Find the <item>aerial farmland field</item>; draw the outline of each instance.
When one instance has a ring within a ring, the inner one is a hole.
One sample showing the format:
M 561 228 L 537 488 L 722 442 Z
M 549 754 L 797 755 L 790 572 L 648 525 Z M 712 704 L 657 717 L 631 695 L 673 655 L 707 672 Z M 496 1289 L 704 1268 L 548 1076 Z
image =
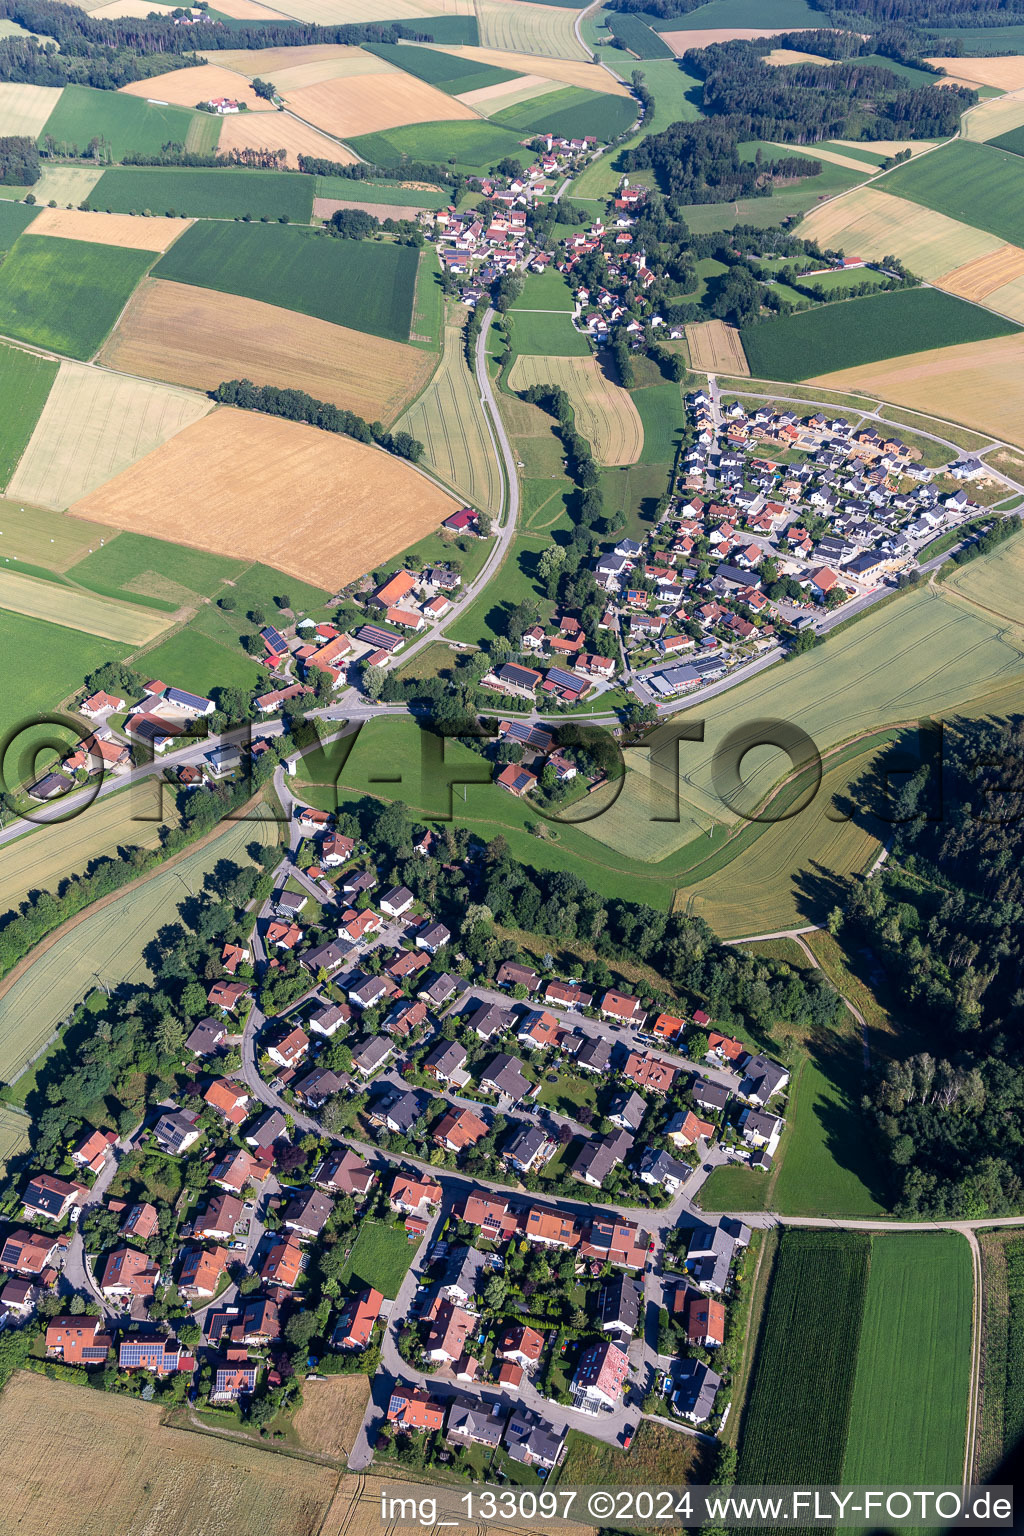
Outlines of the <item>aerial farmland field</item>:
M 627 94 L 626 87 L 609 72 L 590 61 L 583 62 L 580 58 L 559 58 L 546 53 L 528 52 L 516 53 L 493 47 L 467 47 L 450 49 L 461 58 L 512 70 L 524 76 L 537 75 L 569 85 L 619 95 Z M 672 68 L 678 73 L 678 66 L 672 64 Z
M 53 581 L 26 574 L 6 566 L 0 567 L 0 607 L 7 612 L 48 621 L 58 616 L 63 626 L 137 648 L 151 641 L 169 625 L 168 617 L 139 605 L 65 587 L 56 591 Z
M 188 225 L 179 219 L 133 217 L 114 213 L 84 211 L 80 209 L 46 207 L 38 212 L 32 227 L 32 234 L 161 253 L 166 250 Z
M 341 164 L 355 163 L 355 157 L 339 142 L 287 112 L 277 112 L 273 116 L 241 114 L 224 118 L 217 152 L 226 155 L 236 152 L 269 150 L 278 155 L 279 163 L 290 168 L 297 167 L 301 156 L 325 159 Z
M 28 342 L 82 359 L 90 358 L 109 332 L 126 301 L 154 258 L 150 253 L 69 240 L 36 237 L 22 235 L 10 251 L 0 271 L 0 331 Z
M 226 379 L 247 378 L 256 383 L 296 389 L 389 425 L 428 381 L 436 359 L 430 351 L 356 331 L 257 300 L 175 282 L 146 279 L 136 291 L 101 354 L 101 361 L 110 368 L 204 390 L 213 390 Z
M 742 1421 L 737 1481 L 747 1484 L 783 1484 L 802 1478 L 811 1483 L 839 1482 L 852 1404 L 857 1351 L 868 1282 L 870 1239 L 866 1234 L 791 1230 L 782 1234 L 771 1275 L 765 1312 L 760 1327 L 751 1386 Z M 790 1405 L 784 1426 L 775 1408 L 780 1397 Z M 792 1346 L 796 1335 L 803 1341 L 800 1350 Z
M 185 543 L 222 555 L 265 562 L 301 579 L 318 582 L 334 591 L 439 526 L 456 509 L 454 501 L 406 463 L 355 440 L 277 418 L 222 408 L 200 421 L 75 505 L 74 514 L 119 528 Z M 201 502 L 208 508 L 201 527 L 192 522 L 189 511 Z M 254 463 L 260 463 L 259 479 L 252 483 L 243 471 Z
M 346 140 L 418 123 L 432 123 L 443 119 L 468 120 L 476 117 L 471 108 L 424 80 L 395 69 L 385 78 L 376 73 L 325 80 L 288 91 L 285 98 L 289 109 L 305 121 L 333 137 Z
M 687 325 L 685 329 L 691 367 L 697 371 L 718 373 L 743 374 L 750 372 L 738 329 L 719 320 L 712 320 L 706 322 Z
M 52 618 L 46 621 L 0 610 L 0 655 L 11 660 L 5 670 L 5 682 L 0 708 L 0 733 L 31 716 L 54 708 L 79 689 L 83 677 L 108 661 L 122 658 L 130 647 L 63 627 Z M 59 609 L 61 586 L 53 584 L 53 613 Z M 31 668 L 21 665 L 17 660 L 26 656 L 33 657 Z
M 2 1176 L 7 1162 L 27 1149 L 29 1141 L 30 1120 L 15 1109 L 0 1102 L 0 1176 Z
M 32 436 L 10 484 L 10 495 L 45 506 L 64 509 L 209 412 L 211 403 L 198 394 L 66 361 L 61 366 Z
M 753 376 L 796 381 L 838 370 L 847 370 L 931 347 L 940 348 L 956 343 L 980 342 L 1011 334 L 1016 328 L 1012 323 L 944 293 L 923 287 L 869 296 L 817 308 L 745 328 L 740 335 Z
M 409 339 L 417 268 L 417 251 L 407 246 L 335 239 L 328 235 L 281 225 L 242 225 L 212 221 L 194 224 L 157 264 L 154 276 L 254 299 L 403 343 Z M 312 195 L 312 178 L 302 178 Z
M 311 216 L 313 189 L 312 178 L 292 174 L 247 170 L 242 168 L 212 169 L 145 168 L 132 166 L 117 166 L 107 169 L 87 198 L 88 207 L 103 211 L 140 214 L 147 210 L 153 213 L 224 219 L 248 215 L 254 219 L 267 215 L 275 219 L 285 215 L 294 222 L 308 223 Z
M 391 65 L 452 95 L 496 85 L 516 78 L 516 71 L 478 64 L 437 48 L 418 47 L 411 44 L 367 44 L 366 51 Z
M 228 823 L 214 838 L 166 868 L 159 868 L 134 890 L 90 911 L 37 954 L 3 994 L 3 1022 L 0 1026 L 0 1078 L 9 1082 L 96 984 L 96 972 L 110 988 L 123 981 L 143 982 L 151 976 L 143 954 L 161 926 L 174 921 L 190 887 L 195 892 L 221 859 L 245 866 L 247 845 L 275 843 L 279 828 L 264 805 L 259 816 Z M 106 797 L 63 829 L 70 844 L 65 852 L 54 835 L 61 829 L 34 831 L 0 855 L 0 899 L 17 900 L 16 891 L 55 888 L 61 878 L 84 869 L 93 858 L 116 855 L 117 846 L 157 847 L 163 821 L 133 818 L 156 815 L 159 808 L 152 784 Z M 37 871 L 26 863 L 34 846 L 43 862 Z M 173 822 L 173 803 L 165 796 L 165 816 Z M 5 863 L 15 851 L 20 858 L 17 866 Z
M 464 325 L 450 321 L 445 328 L 443 359 L 435 374 L 397 425 L 424 443 L 426 462 L 445 483 L 492 516 L 501 515 L 503 481 L 477 387 L 465 360 Z M 425 360 L 430 356 L 419 352 Z
M 198 153 L 210 153 L 217 142 L 220 125 L 218 117 L 173 106 L 160 106 L 117 91 L 95 89 L 84 85 L 67 85 L 40 133 L 43 142 L 52 139 L 57 147 L 84 150 L 93 138 L 100 137 L 108 143 L 114 158 L 120 160 L 128 153 L 158 155 L 166 142 L 175 141 Z
M 162 1423 L 163 1407 L 119 1394 L 84 1391 L 75 1385 L 22 1371 L 14 1377 L 0 1398 L 0 1429 L 18 1473 L 7 1488 L 7 1509 L 24 1536 L 88 1536 L 102 1528 L 126 1530 L 143 1519 L 149 1536 L 205 1536 L 235 1530 L 262 1536 L 318 1536 L 337 1489 L 337 1468 L 266 1451 L 257 1444 L 240 1443 L 212 1434 L 183 1433 Z M 77 1464 L 74 1498 L 58 1493 L 59 1503 L 38 1497 L 39 1479 L 53 1483 L 53 1470 L 62 1455 Z M 211 1526 L 207 1507 L 211 1488 L 217 1489 L 218 1525 Z M 351 1492 L 346 1488 L 344 1504 L 347 1515 Z
M 994 234 L 1005 242 L 1024 245 L 1024 160 L 1019 156 L 991 145 L 957 140 L 930 154 L 898 167 L 884 179 L 888 189 L 902 197 Z
M 71 576 L 76 583 L 103 594 L 158 605 L 169 611 L 184 605 L 196 605 L 197 596 L 217 596 L 227 581 L 237 583 L 245 569 L 244 563 L 129 532 L 112 535 L 109 529 L 68 518 L 62 520 L 70 531 L 79 528 L 88 533 L 91 551 L 71 566 Z M 107 536 L 103 548 L 99 547 L 101 540 L 96 534 Z
M 555 313 L 547 310 L 531 310 L 523 308 L 510 313 L 511 323 L 511 347 L 517 358 L 520 354 L 544 357 L 591 357 L 591 348 L 587 337 L 572 324 L 568 312 Z
M 573 30 L 574 11 L 562 6 L 524 3 L 511 3 L 507 0 L 477 0 L 476 6 L 481 45 L 486 48 L 536 54 L 555 59 L 584 60 L 586 55 Z
M 40 135 L 61 96 L 61 89 L 20 83 L 5 82 L 0 84 L 0 132 L 3 136 L 24 135 L 35 139 Z
M 347 141 L 360 156 L 382 167 L 399 167 L 405 160 L 444 161 L 454 155 L 456 169 L 464 168 L 472 174 L 491 165 L 504 156 L 518 157 L 525 154 L 515 133 L 485 121 L 474 113 L 472 121 L 434 121 L 351 137 Z
M 637 104 L 628 98 L 569 87 L 555 94 L 545 96 L 538 100 L 506 107 L 492 114 L 491 121 L 510 128 L 519 133 L 546 132 L 567 137 L 580 137 L 591 135 L 606 143 L 622 134 L 636 120 Z
M 806 236 L 825 248 L 841 249 L 848 255 L 877 260 L 890 253 L 898 256 L 912 272 L 931 282 L 951 271 L 1001 248 L 999 237 L 896 195 L 896 188 L 885 190 L 891 178 L 887 177 L 877 186 L 858 187 L 810 211 L 800 225 Z
M 640 456 L 644 442 L 643 425 L 631 395 L 609 377 L 595 357 L 542 357 L 519 355 L 509 374 L 509 387 L 519 392 L 535 384 L 554 384 L 564 389 L 572 400 L 577 431 L 589 440 L 597 462 L 606 465 L 633 464 Z
M 58 363 L 9 346 L 0 348 L 0 485 L 7 485 L 32 434 L 57 374 Z
M 156 78 L 132 82 L 119 88 L 122 94 L 194 110 L 199 102 L 219 97 L 228 97 L 245 103 L 247 111 L 257 113 L 274 111 L 273 104 L 257 95 L 247 80 L 236 72 L 217 63 L 209 63 L 193 68 L 186 68 L 163 74 Z
M 962 1477 L 971 1355 L 973 1272 L 967 1239 L 957 1232 L 872 1234 L 870 1265 L 842 1480 L 849 1484 L 908 1485 L 956 1485 Z

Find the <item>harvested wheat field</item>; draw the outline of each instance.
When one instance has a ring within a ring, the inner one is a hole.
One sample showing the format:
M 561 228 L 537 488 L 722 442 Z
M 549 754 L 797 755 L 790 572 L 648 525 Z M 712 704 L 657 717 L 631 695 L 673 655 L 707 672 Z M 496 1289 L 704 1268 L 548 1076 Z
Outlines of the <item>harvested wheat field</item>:
M 657 33 L 678 57 L 691 49 L 703 49 L 715 44 L 741 40 L 750 40 L 774 36 L 788 29 L 777 27 L 762 28 L 720 28 L 662 31 Z
M 816 241 L 824 248 L 842 248 L 848 256 L 859 256 L 872 261 L 890 253 L 899 257 L 913 273 L 931 282 L 956 269 L 1002 249 L 1004 243 L 994 236 L 920 205 L 871 187 L 857 188 L 810 211 L 800 224 L 802 238 Z
M 559 82 L 532 72 L 527 75 L 519 75 L 508 80 L 459 94 L 457 99 L 481 112 L 486 116 L 504 108 L 522 103 L 559 89 Z
M 457 509 L 453 499 L 403 461 L 352 439 L 276 418 L 222 407 L 71 508 L 74 515 L 240 559 L 259 561 L 333 591 L 425 536 Z
M 183 107 L 194 107 L 199 103 L 222 97 L 228 97 L 246 103 L 249 112 L 264 112 L 276 110 L 271 103 L 256 95 L 248 81 L 242 75 L 218 64 L 207 63 L 196 67 L 176 70 L 155 78 L 137 81 L 120 88 L 120 93 Z
M 225 0 L 225 4 L 218 7 L 224 15 L 236 20 L 288 20 L 291 14 L 265 6 L 256 0 Z
M 1024 385 L 1024 331 L 1004 337 L 929 350 L 892 360 L 838 371 L 805 381 L 838 390 L 863 389 L 888 402 L 945 418 L 1024 448 L 1024 419 L 1019 404 Z
M 136 647 L 147 644 L 169 627 L 174 620 L 171 614 L 87 591 L 68 588 L 56 589 L 52 581 L 24 574 L 3 566 L 0 570 L 0 610 L 51 623 L 57 621 L 64 627 Z
M 832 149 L 827 149 L 817 145 L 800 145 L 800 153 L 828 163 L 854 170 L 865 176 L 871 173 L 872 167 L 862 159 L 857 159 L 851 155 L 847 155 Z M 791 153 L 792 146 L 775 143 L 775 147 Z
M 332 79 L 346 79 L 363 75 L 390 74 L 394 67 L 389 61 L 359 49 L 348 49 L 345 56 L 337 56 L 328 48 L 330 55 L 274 69 L 273 80 L 281 94 Z M 305 52 L 298 48 L 295 52 Z
M 685 332 L 691 367 L 695 371 L 713 373 L 721 372 L 730 375 L 749 375 L 750 371 L 737 328 L 720 320 L 713 320 L 708 322 L 686 325 Z
M 415 123 L 451 120 L 480 120 L 473 110 L 428 83 L 394 69 L 393 78 L 383 81 L 380 75 L 356 76 L 341 80 L 329 80 L 286 93 L 287 104 L 296 114 L 323 131 L 343 139 Z
M 413 219 L 421 213 L 428 210 L 419 207 L 389 203 L 373 203 L 347 199 L 315 198 L 313 204 L 313 219 L 328 221 L 336 211 L 350 209 L 363 212 L 382 221 L 389 218 Z
M 0 136 L 13 136 L 22 135 L 35 139 L 39 137 L 61 94 L 61 89 L 16 83 L 1 83 L 0 88 Z
M 548 58 L 584 60 L 589 56 L 573 30 L 576 10 L 559 5 L 525 3 L 521 0 L 476 0 L 476 9 L 481 45 L 495 49 L 540 54 Z
M 48 203 L 52 200 L 63 206 L 70 205 L 76 206 L 86 199 L 103 174 L 103 167 L 90 168 L 53 164 L 44 162 L 40 179 L 35 185 L 34 190 L 39 204 Z
M 332 1501 L 338 1474 L 333 1468 L 265 1451 L 251 1442 L 177 1430 L 161 1425 L 163 1408 L 118 1394 L 98 1392 L 19 1370 L 0 1396 L 0 1438 L 5 1448 L 5 1523 L 22 1536 L 118 1536 L 131 1531 L 157 1536 L 315 1536 Z
M 256 149 L 286 150 L 284 165 L 297 168 L 299 155 L 305 155 L 345 164 L 355 163 L 356 157 L 342 145 L 288 113 L 276 113 L 270 118 L 263 116 L 249 120 L 249 113 L 224 119 L 217 151 L 223 154 L 233 150 Z
M 1006 243 L 995 251 L 965 264 L 946 274 L 941 281 L 941 287 L 947 291 L 972 302 L 982 302 L 997 289 L 1013 283 L 1024 275 L 1024 250 Z
M 604 466 L 630 465 L 637 461 L 644 446 L 643 425 L 633 400 L 626 390 L 608 378 L 595 357 L 564 357 L 518 356 L 509 375 L 509 387 L 517 392 L 539 383 L 554 383 L 566 391 L 572 403 L 580 433 L 590 441 L 596 460 Z
M 984 142 L 1024 125 L 1024 96 L 1008 95 L 983 101 L 963 115 L 961 122 L 962 135 L 968 140 Z
M 176 238 L 191 224 L 192 220 L 134 216 L 76 209 L 46 207 L 39 212 L 32 224 L 32 234 L 155 252 L 165 252 Z
M 973 85 L 990 86 L 1007 91 L 1013 91 L 1024 87 L 1024 55 L 970 58 L 953 58 L 931 57 L 925 61 L 946 71 L 952 79 Z
M 522 75 L 542 76 L 565 84 L 610 94 L 629 95 L 627 88 L 600 65 L 572 58 L 566 59 L 506 51 L 497 47 L 467 46 L 445 47 L 442 51 L 459 57 L 499 68 L 513 70 Z
M 136 291 L 100 357 L 106 367 L 208 391 L 226 379 L 247 377 L 256 383 L 303 390 L 313 396 L 389 425 L 426 383 L 437 360 L 433 354 L 409 345 L 375 337 L 250 298 L 148 278 Z
M 282 0 L 289 17 L 319 25 L 356 24 L 379 21 L 409 21 L 413 26 L 419 17 L 447 15 L 473 15 L 473 0 L 438 0 L 433 5 L 422 0 Z
M 984 301 L 985 306 L 1024 325 L 1024 275 L 989 292 Z
M 444 482 L 482 510 L 496 516 L 501 513 L 503 481 L 476 382 L 465 360 L 464 317 L 445 324 L 443 358 L 432 380 L 397 424 L 424 444 L 423 462 Z
M 885 157 L 890 157 L 909 150 L 912 158 L 934 147 L 934 141 L 928 140 L 886 141 L 881 140 L 859 141 L 836 140 L 831 141 L 844 148 L 866 151 Z M 801 150 L 806 146 L 801 146 Z
M 823 56 L 784 48 L 775 48 L 763 58 L 763 62 L 774 67 L 779 67 L 788 65 L 809 63 L 831 65 L 834 61 Z
M 211 54 L 202 56 L 226 69 L 240 73 L 250 78 L 260 77 L 277 83 L 282 72 L 306 65 L 332 63 L 336 65 L 339 76 L 345 72 L 346 65 L 353 73 L 374 72 L 374 66 L 384 63 L 355 45 L 333 44 L 309 44 L 300 46 L 257 49 L 218 50 Z M 369 67 L 363 68 L 360 61 L 366 61 Z
M 55 382 L 8 489 L 8 495 L 44 506 L 64 508 L 93 490 L 211 411 L 211 403 L 199 396 L 140 379 L 118 376 L 78 362 L 62 362 Z
M 345 1459 L 352 1448 L 369 1400 L 369 1379 L 364 1374 L 330 1376 L 325 1380 L 303 1382 L 303 1402 L 294 1419 L 294 1428 L 303 1447 L 313 1452 Z

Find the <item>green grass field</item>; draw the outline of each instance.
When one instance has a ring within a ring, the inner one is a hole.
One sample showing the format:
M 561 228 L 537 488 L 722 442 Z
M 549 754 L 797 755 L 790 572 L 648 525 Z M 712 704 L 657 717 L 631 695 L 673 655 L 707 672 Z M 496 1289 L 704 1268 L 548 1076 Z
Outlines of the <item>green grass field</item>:
M 781 1237 L 770 1279 L 767 1301 L 759 1334 L 751 1386 L 742 1421 L 737 1482 L 745 1484 L 827 1483 L 840 1481 L 852 1402 L 857 1351 L 868 1280 L 870 1238 L 866 1234 L 788 1230 Z
M 804 1063 L 790 1107 L 791 1129 L 775 1187 L 773 1207 L 788 1215 L 832 1215 L 867 1218 L 882 1214 L 883 1207 L 871 1192 L 878 1187 L 879 1168 L 872 1144 L 863 1136 L 861 1098 L 866 1086 L 859 1065 L 859 1041 L 839 1037 L 831 1047 L 824 1041 L 812 1048 L 816 1057 Z
M 106 170 L 86 200 L 87 207 L 102 211 L 184 215 L 224 220 L 249 216 L 254 220 L 266 215 L 275 219 L 285 216 L 293 222 L 308 224 L 312 215 L 314 178 L 293 173 L 247 170 L 242 168 L 202 169 L 114 167 Z
M 147 675 L 161 676 L 170 681 L 172 685 L 208 697 L 212 690 L 224 687 L 238 687 L 248 692 L 265 681 L 266 672 L 239 649 L 229 648 L 201 633 L 192 625 L 146 653 Z
M 523 309 L 572 311 L 575 306 L 572 292 L 563 274 L 552 266 L 541 273 L 526 274 L 522 295 L 510 306 L 513 314 Z
M 1024 128 L 1019 127 L 986 141 L 989 146 L 1020 156 L 1024 156 Z
M 820 174 L 802 178 L 793 184 L 775 188 L 770 197 L 751 197 L 728 202 L 682 205 L 681 214 L 691 232 L 701 234 L 731 229 L 738 224 L 750 224 L 760 228 L 773 227 L 794 216 L 806 213 L 819 202 L 860 184 L 872 169 L 866 163 L 862 171 L 827 163 L 822 163 Z
M 887 175 L 882 185 L 888 191 L 989 232 L 1010 243 L 1024 244 L 1024 164 L 1019 154 L 988 144 L 958 140 L 906 164 Z
M 953 1232 L 873 1234 L 868 1278 L 842 1481 L 849 1484 L 934 1486 L 957 1485 L 962 1477 L 971 1355 L 973 1273 L 967 1239 Z
M 137 891 L 94 912 L 35 959 L 4 996 L 0 1029 L 0 1079 L 9 1081 L 44 1044 L 81 999 L 97 985 L 96 972 L 105 985 L 112 988 L 123 981 L 144 982 L 152 978 L 143 954 L 162 926 L 177 919 L 177 909 L 223 859 L 245 865 L 247 845 L 277 841 L 278 827 L 262 806 L 260 817 L 229 823 L 223 833 L 173 866 L 156 872 Z M 153 822 L 133 823 L 130 818 L 129 794 L 125 798 L 124 844 L 133 841 L 133 827 L 152 828 Z M 152 803 L 140 803 L 142 811 L 152 810 Z
M 710 0 L 705 4 L 685 14 L 671 16 L 658 21 L 656 31 L 677 31 L 740 28 L 776 28 L 780 31 L 820 26 L 821 12 L 812 8 L 805 0 Z
M 38 206 L 26 205 L 20 202 L 2 202 L 0 206 L 0 250 L 8 250 L 21 233 L 29 226 L 40 210 Z
M 671 466 L 684 424 L 684 416 L 679 383 L 667 382 L 633 390 L 630 394 L 643 422 L 644 441 L 639 463 Z
M 137 96 L 79 85 L 67 85 L 40 136 L 41 146 L 51 137 L 59 150 L 84 151 L 92 139 L 98 137 L 108 141 L 114 160 L 121 160 L 129 152 L 145 155 L 158 155 L 167 142 L 178 143 L 197 153 L 210 154 L 216 146 L 221 124 L 214 115 L 173 106 L 156 106 Z
M 410 247 L 371 241 L 340 240 L 308 230 L 278 225 L 214 223 L 194 223 L 156 265 L 156 276 L 260 300 L 396 341 L 408 341 L 414 299 L 418 253 Z
M 609 15 L 609 26 L 612 33 L 634 56 L 641 60 L 670 58 L 673 54 L 667 45 L 639 16 L 632 14 L 618 15 L 613 13 Z
M 596 92 L 570 87 L 533 100 L 507 107 L 495 113 L 491 119 L 493 123 L 513 129 L 518 134 L 547 132 L 564 137 L 580 137 L 591 135 L 606 143 L 622 134 L 636 120 L 638 108 L 635 100 L 605 92 Z
M 436 210 L 446 206 L 450 200 L 450 194 L 437 189 L 427 190 L 405 187 L 393 181 L 380 181 L 360 180 L 339 176 L 316 176 L 315 180 L 315 197 L 371 203 L 392 204 L 397 207 L 424 207 Z
M 695 75 L 688 74 L 675 59 L 645 60 L 642 67 L 647 87 L 654 94 L 655 110 L 638 134 L 629 140 L 626 146 L 618 147 L 587 166 L 572 185 L 573 200 L 604 200 L 613 194 L 625 169 L 622 161 L 625 148 L 634 148 L 651 134 L 659 133 L 676 121 L 693 121 L 700 116 L 697 101 L 701 86 Z M 638 172 L 635 179 L 650 185 L 652 172 Z M 623 55 L 617 49 L 613 53 L 613 61 L 623 64 Z
M 0 350 L 0 485 L 6 487 L 31 436 L 57 373 L 59 363 L 4 345 Z
M 983 1337 L 983 1389 L 978 1441 L 978 1473 L 980 1478 L 989 1481 L 1005 1459 L 1017 1449 L 1024 1433 L 1024 1236 L 1012 1229 L 979 1234 L 982 1257 L 984 1294 Z
M 354 137 L 347 142 L 359 156 L 373 164 L 387 168 L 398 167 L 406 160 L 448 165 L 474 173 L 492 167 L 503 158 L 511 156 L 525 165 L 530 157 L 518 142 L 522 135 L 501 126 L 481 121 L 444 121 L 414 125 Z
M 0 655 L 3 659 L 5 680 L 0 708 L 0 732 L 5 732 L 36 714 L 54 709 L 81 686 L 83 676 L 110 660 L 120 659 L 127 654 L 128 647 L 51 623 L 0 610 Z M 55 607 L 59 608 L 59 588 L 54 587 Z
M 552 313 L 541 310 L 520 309 L 510 313 L 511 323 L 511 344 L 514 357 L 523 354 L 533 356 L 589 356 L 591 351 L 588 339 L 573 326 L 568 313 Z
M 417 1243 L 410 1240 L 404 1229 L 376 1220 L 362 1222 L 350 1257 L 340 1276 L 345 1285 L 356 1279 L 379 1290 L 385 1298 L 392 1300 L 396 1297 L 406 1273 L 416 1253 Z
M 832 371 L 935 348 L 1008 335 L 1020 328 L 974 305 L 934 289 L 917 288 L 859 298 L 750 326 L 741 331 L 741 339 L 753 376 L 795 381 Z
M 198 596 L 214 596 L 221 590 L 224 581 L 236 579 L 246 567 L 240 562 L 227 560 L 216 555 L 129 532 L 121 532 L 111 539 L 106 529 L 108 542 L 71 567 L 69 574 L 75 582 L 101 594 L 129 599 L 133 597 L 172 611 Z
M 456 95 L 494 85 L 515 78 L 517 72 L 483 64 L 441 51 L 408 44 L 365 44 L 366 52 L 373 54 L 411 75 L 435 86 L 447 94 Z
M 17 241 L 0 269 L 0 332 L 85 361 L 93 355 L 109 333 L 130 295 L 153 260 L 152 253 L 70 240 L 24 236 Z

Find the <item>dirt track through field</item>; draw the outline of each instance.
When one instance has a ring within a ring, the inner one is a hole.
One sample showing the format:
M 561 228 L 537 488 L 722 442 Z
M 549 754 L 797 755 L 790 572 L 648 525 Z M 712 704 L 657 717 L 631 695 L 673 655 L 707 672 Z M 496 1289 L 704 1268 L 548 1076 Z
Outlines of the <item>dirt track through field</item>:
M 71 508 L 74 515 L 233 557 L 260 561 L 329 590 L 336 590 L 437 528 L 457 507 L 453 500 L 407 464 L 393 456 L 345 437 L 269 416 L 222 407 Z

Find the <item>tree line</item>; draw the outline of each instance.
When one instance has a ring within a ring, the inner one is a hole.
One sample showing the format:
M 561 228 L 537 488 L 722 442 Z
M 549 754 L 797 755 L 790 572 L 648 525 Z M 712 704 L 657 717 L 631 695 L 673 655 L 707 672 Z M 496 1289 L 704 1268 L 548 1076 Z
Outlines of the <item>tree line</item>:
M 317 400 L 304 391 L 267 385 L 257 385 L 248 380 L 223 381 L 211 394 L 216 401 L 314 426 L 322 430 L 351 437 L 366 444 L 375 443 L 389 452 L 416 464 L 423 454 L 423 444 L 405 431 L 389 432 L 379 422 L 369 423 L 354 413 L 328 402 Z

